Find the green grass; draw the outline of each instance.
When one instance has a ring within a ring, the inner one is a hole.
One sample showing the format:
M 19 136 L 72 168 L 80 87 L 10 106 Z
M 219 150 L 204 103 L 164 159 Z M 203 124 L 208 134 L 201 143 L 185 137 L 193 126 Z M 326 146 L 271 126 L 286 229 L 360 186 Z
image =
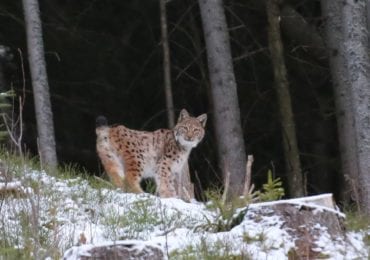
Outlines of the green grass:
M 359 212 L 352 207 L 344 207 L 344 212 L 346 216 L 345 223 L 347 230 L 353 231 L 357 231 L 369 229 L 370 225 L 370 217 L 367 215 L 363 213 Z
M 167 214 L 157 208 L 156 198 L 146 194 L 140 195 L 137 200 L 127 201 L 116 201 L 116 188 L 106 181 L 92 177 L 89 173 L 75 165 L 63 166 L 48 175 L 55 179 L 55 183 L 43 183 L 42 174 L 37 175 L 42 168 L 36 159 L 28 157 L 21 158 L 1 149 L 0 156 L 1 163 L 7 167 L 6 172 L 11 175 L 13 180 L 21 181 L 23 187 L 27 187 L 32 193 L 26 193 L 21 196 L 15 196 L 8 194 L 0 198 L 0 259 L 42 259 L 47 256 L 53 259 L 60 259 L 63 249 L 60 245 L 59 231 L 66 221 L 73 224 L 73 218 L 87 218 L 86 225 L 105 224 L 105 236 L 107 240 L 138 239 L 145 239 L 156 228 L 160 227 L 165 231 L 178 224 L 176 214 Z M 67 248 L 75 245 L 73 239 L 77 233 L 71 233 Z M 57 187 L 61 184 L 65 185 L 60 188 L 68 187 L 68 194 L 62 193 Z M 34 177 L 28 177 L 23 173 L 35 171 Z M 74 203 L 70 208 L 66 203 L 68 200 Z M 84 212 L 75 209 L 76 206 L 83 208 Z M 107 209 L 101 211 L 101 206 Z M 113 207 L 117 204 L 121 207 Z M 67 216 L 68 220 L 62 220 Z
M 103 216 L 101 218 L 102 223 L 109 227 L 106 237 L 114 240 L 135 239 L 145 239 L 146 235 L 150 234 L 156 226 L 162 224 L 162 219 L 160 215 L 158 215 L 157 211 L 152 209 L 155 205 L 153 198 L 148 197 L 129 203 L 127 201 L 127 207 L 125 212 L 119 212 L 113 208 Z
M 346 216 L 345 221 L 345 226 L 348 232 L 349 231 L 359 232 L 361 231 L 370 229 L 370 218 L 369 216 L 354 209 L 354 207 L 344 207 L 344 212 Z M 363 240 L 364 244 L 370 247 L 370 235 L 369 233 L 364 235 Z M 370 251 L 369 254 L 370 256 Z
M 241 254 L 236 254 L 232 252 L 231 247 L 232 241 L 226 241 L 222 240 L 212 241 L 213 242 L 208 241 L 204 238 L 205 239 L 201 239 L 200 243 L 195 246 L 189 246 L 183 250 L 180 251 L 178 250 L 171 253 L 169 258 L 179 260 L 196 260 L 200 259 L 207 260 L 246 260 L 253 259 L 247 253 Z
M 2 194 L 0 204 L 0 240 L 0 259 L 42 259 L 48 256 L 52 259 L 61 259 L 59 246 L 58 229 L 58 225 L 63 224 L 58 222 L 56 214 L 60 207 L 64 203 L 63 198 L 58 197 L 58 193 L 55 192 L 54 188 L 43 184 L 38 178 L 32 178 L 25 176 L 25 172 L 39 171 L 43 169 L 37 159 L 27 155 L 23 158 L 1 149 L 0 154 L 1 167 L 8 177 L 8 181 L 21 181 L 23 186 L 33 192 L 28 195 L 27 191 L 19 191 L 19 194 L 8 193 Z M 58 176 L 59 179 L 69 180 L 71 184 L 78 187 L 80 182 L 87 181 L 98 187 L 102 185 L 92 178 L 87 178 L 87 172 L 79 172 L 75 166 L 66 166 L 68 167 L 58 168 L 57 171 L 52 173 L 52 176 Z M 80 199 L 88 193 L 82 190 L 76 189 L 79 194 L 75 194 L 75 199 Z M 46 205 L 47 208 L 41 209 L 41 205 Z M 85 176 L 86 178 L 81 178 L 76 176 Z
M 76 165 L 70 165 L 59 168 L 50 175 L 54 182 L 47 183 L 42 180 L 43 174 L 37 172 L 42 168 L 35 158 L 21 158 L 0 150 L 0 159 L 3 165 L 8 165 L 6 171 L 17 180 L 21 180 L 23 186 L 33 191 L 20 196 L 8 195 L 0 197 L 0 259 L 43 259 L 47 256 L 51 259 L 60 259 L 64 250 L 76 244 L 75 238 L 82 234 L 77 232 L 88 232 L 86 226 L 78 230 L 79 225 L 104 225 L 103 238 L 107 240 L 141 239 L 146 241 L 154 232 L 163 236 L 179 227 L 184 228 L 199 234 L 198 239 L 186 248 L 171 252 L 170 259 L 208 259 L 212 260 L 225 259 L 252 259 L 248 253 L 248 247 L 252 244 L 258 244 L 264 253 L 274 249 L 266 243 L 267 239 L 265 232 L 252 235 L 246 230 L 242 237 L 241 249 L 236 253 L 231 240 L 223 239 L 211 240 L 202 234 L 219 235 L 213 233 L 228 231 L 242 222 L 252 198 L 238 198 L 230 202 L 223 202 L 221 193 L 217 191 L 208 192 L 208 209 L 213 212 L 200 220 L 196 217 L 193 219 L 176 208 L 167 208 L 163 206 L 164 202 L 149 194 L 141 194 L 134 197 L 125 194 L 117 193 L 115 188 L 107 182 L 93 177 L 87 172 Z M 369 230 L 370 221 L 368 217 L 349 210 L 347 214 L 346 225 L 348 230 L 358 231 Z M 262 192 L 269 198 L 281 197 L 280 183 L 270 178 L 268 184 Z M 77 226 L 77 231 L 67 229 L 69 234 L 63 234 L 63 246 L 61 246 L 60 231 L 64 225 Z M 24 172 L 31 172 L 36 171 L 33 177 L 25 177 Z M 364 236 L 364 242 L 370 246 L 370 236 Z
M 228 231 L 242 222 L 244 217 L 248 210 L 248 205 L 253 201 L 272 201 L 281 199 L 285 194 L 283 189 L 281 180 L 278 178 L 273 178 L 271 169 L 267 174 L 267 182 L 263 186 L 261 191 L 256 191 L 251 194 L 244 197 L 236 197 L 229 201 L 223 201 L 221 191 L 217 189 L 206 191 L 206 197 L 208 201 L 207 205 L 208 209 L 213 210 L 218 214 L 218 218 L 216 222 L 210 222 L 206 230 L 212 230 L 216 232 Z

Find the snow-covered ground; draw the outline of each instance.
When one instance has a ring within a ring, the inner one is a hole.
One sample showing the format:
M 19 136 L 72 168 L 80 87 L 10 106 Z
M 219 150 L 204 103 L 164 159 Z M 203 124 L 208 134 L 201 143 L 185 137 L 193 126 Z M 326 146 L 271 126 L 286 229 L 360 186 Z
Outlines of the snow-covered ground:
M 71 247 L 81 245 L 98 245 L 115 241 L 127 240 L 144 241 L 160 246 L 171 257 L 175 259 L 185 256 L 194 256 L 194 260 L 212 256 L 242 256 L 246 259 L 287 259 L 288 252 L 295 248 L 294 239 L 284 228 L 284 221 L 274 214 L 257 215 L 260 205 L 256 204 L 250 206 L 242 222 L 228 231 L 215 232 L 214 225 L 219 219 L 219 213 L 198 202 L 188 203 L 178 199 L 162 199 L 146 194 L 136 195 L 106 188 L 93 188 L 85 179 L 77 178 L 62 180 L 49 176 L 43 172 L 33 171 L 26 171 L 22 179 L 15 179 L 17 186 L 21 182 L 23 187 L 17 196 L 5 196 L 0 205 L 0 229 L 2 233 L 0 239 L 6 239 L 9 246 L 17 250 L 32 251 L 31 254 L 45 257 L 58 255 L 60 258 Z M 365 236 L 370 237 L 369 230 L 355 233 L 348 232 L 345 240 L 332 240 L 324 227 L 317 226 L 322 229 L 316 244 L 319 251 L 329 259 L 368 259 L 370 250 L 363 241 Z M 72 259 L 76 256 L 67 255 Z

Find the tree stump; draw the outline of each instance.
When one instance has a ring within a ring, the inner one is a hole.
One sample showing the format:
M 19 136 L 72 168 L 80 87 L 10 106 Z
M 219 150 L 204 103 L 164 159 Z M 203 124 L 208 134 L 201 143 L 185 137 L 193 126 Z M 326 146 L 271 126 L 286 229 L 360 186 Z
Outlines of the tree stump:
M 189 167 L 188 163 L 186 163 L 183 168 L 181 172 L 175 174 L 175 178 L 174 183 L 177 196 L 179 198 L 185 201 L 190 202 L 193 198 L 194 200 L 194 186 L 192 182 L 191 183 Z

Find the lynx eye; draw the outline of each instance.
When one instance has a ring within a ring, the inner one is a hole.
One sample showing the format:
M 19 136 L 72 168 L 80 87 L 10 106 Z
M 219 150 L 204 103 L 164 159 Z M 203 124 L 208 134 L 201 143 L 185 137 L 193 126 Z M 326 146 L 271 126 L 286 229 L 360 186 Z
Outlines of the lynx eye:
M 185 127 L 180 127 L 178 130 L 178 132 L 182 134 L 188 131 L 187 130 Z

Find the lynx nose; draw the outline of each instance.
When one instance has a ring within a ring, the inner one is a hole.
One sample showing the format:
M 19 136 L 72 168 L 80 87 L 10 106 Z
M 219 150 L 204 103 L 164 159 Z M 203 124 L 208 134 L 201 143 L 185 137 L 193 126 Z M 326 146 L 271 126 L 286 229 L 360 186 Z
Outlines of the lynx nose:
M 188 141 L 192 141 L 192 137 L 190 135 L 186 135 L 188 136 L 185 136 L 185 140 Z

